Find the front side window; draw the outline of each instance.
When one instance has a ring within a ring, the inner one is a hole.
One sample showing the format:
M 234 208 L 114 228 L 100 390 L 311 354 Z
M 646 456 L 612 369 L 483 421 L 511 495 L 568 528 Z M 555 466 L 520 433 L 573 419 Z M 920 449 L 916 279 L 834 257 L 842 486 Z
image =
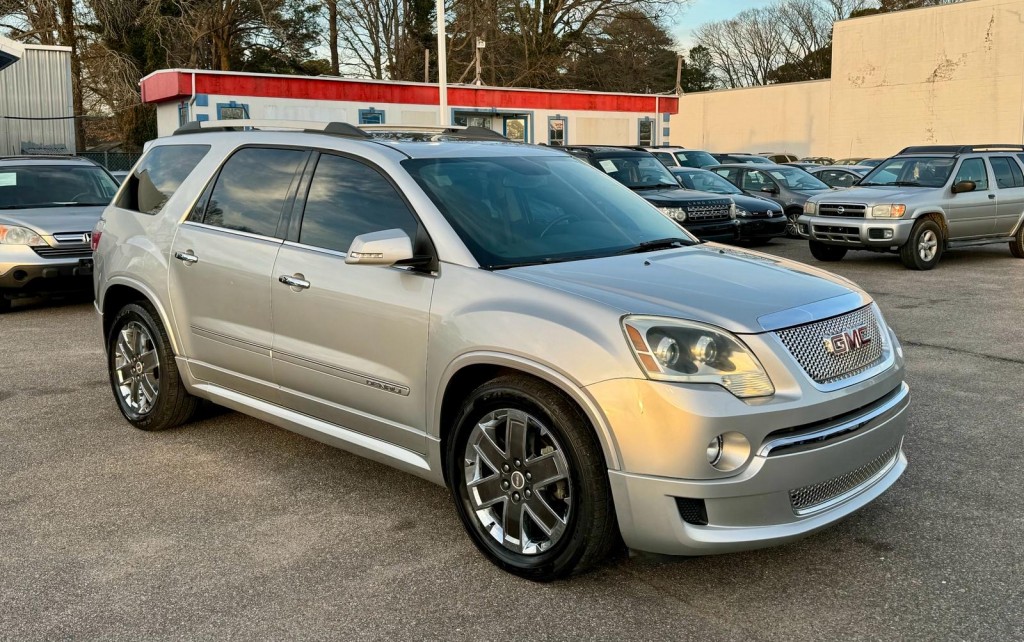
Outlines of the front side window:
M 134 171 L 126 180 L 126 185 L 118 199 L 116 206 L 145 214 L 157 214 L 210 149 L 210 145 L 165 145 L 155 147 L 149 151 Z
M 0 210 L 84 206 L 98 206 L 107 205 L 118 189 L 117 185 L 104 170 L 96 166 L 83 164 L 82 166 L 60 165 L 39 165 L 11 166 L 0 168 Z
M 603 157 L 595 159 L 597 166 L 603 171 L 628 187 L 635 189 L 678 187 L 678 183 L 664 165 L 652 155 L 642 154 L 617 157 Z
M 742 194 L 741 190 L 727 180 L 714 173 L 706 171 L 684 171 L 675 174 L 685 188 L 693 190 L 719 194 Z
M 571 157 L 536 156 L 522 157 L 411 159 L 401 163 L 431 199 L 480 264 L 484 268 L 497 269 L 535 263 L 548 263 L 606 256 L 630 250 L 647 241 L 678 239 L 679 244 L 693 244 L 695 240 L 639 196 Z M 650 162 L 661 165 L 655 158 L 649 157 Z
M 667 152 L 654 152 L 653 154 L 661 163 L 667 167 L 672 167 L 676 166 L 676 164 L 673 155 Z
M 803 170 L 794 168 L 787 168 L 785 169 L 779 169 L 765 170 L 775 181 L 789 189 L 800 191 L 805 191 L 822 190 L 829 189 L 827 185 L 817 178 Z
M 308 154 L 306 151 L 290 149 L 243 148 L 231 156 L 221 170 L 211 194 L 203 222 L 209 225 L 266 236 L 275 236 L 288 197 L 293 178 Z
M 948 157 L 896 157 L 880 162 L 861 182 L 861 186 L 883 186 L 944 187 L 955 165 L 955 160 Z
M 986 170 L 984 160 L 980 158 L 971 158 L 963 161 L 953 182 L 954 185 L 961 182 L 970 181 L 975 183 L 977 191 L 988 190 L 988 179 Z
M 301 225 L 299 243 L 346 253 L 354 238 L 362 234 L 396 228 L 401 229 L 412 239 L 416 238 L 418 222 L 396 190 L 384 177 L 372 168 L 352 159 L 331 155 L 323 155 L 318 162 L 309 189 Z
M 1024 174 L 1022 174 L 1021 169 L 1013 159 L 1008 157 L 992 157 L 990 160 L 994 174 L 997 186 L 1001 189 L 1010 188 L 1015 188 L 1024 186 Z
M 712 166 L 720 163 L 709 153 L 701 151 L 687 151 L 685 152 L 676 152 L 675 156 L 680 165 L 687 167 L 699 168 Z
M 750 191 L 762 191 L 770 187 L 775 187 L 774 182 L 762 172 L 758 171 L 746 171 L 742 180 L 742 189 Z

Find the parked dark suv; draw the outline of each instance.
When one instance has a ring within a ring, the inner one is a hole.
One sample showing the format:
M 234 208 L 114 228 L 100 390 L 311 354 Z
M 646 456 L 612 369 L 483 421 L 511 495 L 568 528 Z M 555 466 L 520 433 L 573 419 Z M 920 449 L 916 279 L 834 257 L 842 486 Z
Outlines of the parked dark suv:
M 654 156 L 646 151 L 614 147 L 584 147 L 574 146 L 563 149 L 603 171 L 634 191 L 658 208 L 664 215 L 678 223 L 694 235 L 704 240 L 735 241 L 738 235 L 733 202 L 728 196 L 684 190 L 665 166 Z

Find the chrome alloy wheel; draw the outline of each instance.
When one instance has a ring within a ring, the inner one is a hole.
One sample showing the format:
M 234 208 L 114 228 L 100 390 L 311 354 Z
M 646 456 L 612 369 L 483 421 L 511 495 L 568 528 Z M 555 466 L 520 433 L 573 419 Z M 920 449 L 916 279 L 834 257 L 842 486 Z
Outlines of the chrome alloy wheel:
M 464 478 L 470 506 L 481 528 L 505 548 L 518 554 L 533 555 L 543 553 L 556 544 L 566 531 L 572 507 L 572 490 L 568 462 L 561 446 L 544 424 L 528 413 L 513 409 L 502 409 L 488 413 L 473 428 L 465 448 Z
M 114 374 L 117 388 L 124 406 L 129 412 L 137 416 L 144 416 L 152 410 L 159 394 L 159 359 L 153 338 L 144 325 L 136 321 L 131 321 L 120 330 L 114 350 Z
M 935 232 L 931 230 L 925 230 L 918 239 L 918 252 L 921 259 L 926 262 L 932 261 L 936 256 L 938 249 L 938 238 Z

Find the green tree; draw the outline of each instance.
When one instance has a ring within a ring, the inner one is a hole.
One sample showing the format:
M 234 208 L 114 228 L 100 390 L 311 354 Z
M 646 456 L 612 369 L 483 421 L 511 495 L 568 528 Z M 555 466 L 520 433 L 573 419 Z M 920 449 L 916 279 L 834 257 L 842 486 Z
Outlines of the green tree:
M 704 47 L 699 45 L 690 49 L 683 64 L 680 82 L 682 90 L 686 93 L 708 91 L 715 88 L 716 82 L 714 71 L 714 64 L 710 52 Z

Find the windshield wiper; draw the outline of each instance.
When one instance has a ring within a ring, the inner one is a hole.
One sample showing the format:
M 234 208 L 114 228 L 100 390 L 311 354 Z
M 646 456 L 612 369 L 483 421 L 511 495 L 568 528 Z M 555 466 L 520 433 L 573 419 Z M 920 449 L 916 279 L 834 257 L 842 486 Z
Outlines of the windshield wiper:
M 655 185 L 643 185 L 633 186 L 629 189 L 638 190 L 666 189 L 680 189 L 681 187 L 677 184 L 657 184 Z
M 897 181 L 891 184 L 897 186 L 923 186 L 920 182 L 906 181 Z
M 693 242 L 688 239 L 684 239 L 676 237 L 657 239 L 642 242 L 632 247 L 616 252 L 615 255 L 621 255 L 648 252 L 657 250 L 692 246 Z

